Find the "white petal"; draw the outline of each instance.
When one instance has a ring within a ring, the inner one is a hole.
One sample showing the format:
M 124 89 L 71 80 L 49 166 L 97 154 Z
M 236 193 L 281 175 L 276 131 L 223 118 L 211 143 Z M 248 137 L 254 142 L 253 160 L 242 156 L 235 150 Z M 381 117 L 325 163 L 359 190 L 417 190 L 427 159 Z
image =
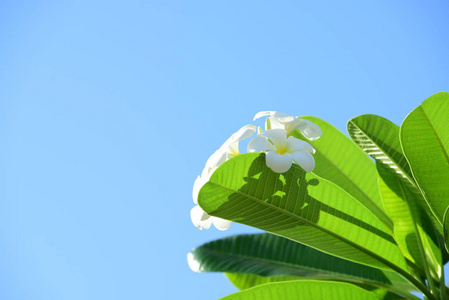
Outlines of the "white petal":
M 309 144 L 309 143 L 299 139 L 289 136 L 287 142 L 287 152 L 291 153 L 299 150 L 308 152 L 313 153 L 315 153 L 315 150 L 312 145 Z
M 192 195 L 193 200 L 196 205 L 197 203 L 198 195 L 200 190 L 205 183 L 206 181 L 202 178 L 199 176 L 198 176 L 195 181 L 193 186 Z
M 222 147 L 225 146 L 226 146 L 231 143 L 237 142 L 250 137 L 256 132 L 257 126 L 249 124 L 250 125 L 246 125 L 241 128 L 236 132 L 224 143 Z
M 250 125 L 246 125 L 241 128 L 235 133 L 232 135 L 230 139 L 234 142 L 242 140 L 253 136 L 254 132 L 256 132 L 258 126 L 249 124 Z
M 260 111 L 262 112 L 258 112 L 254 117 L 253 120 L 255 120 L 264 116 L 268 116 L 272 114 L 273 113 L 275 112 L 273 111 Z
M 197 205 L 191 209 L 190 214 L 192 223 L 198 228 L 201 229 L 205 228 L 206 230 L 210 227 L 212 220 L 210 220 L 210 216 L 198 205 Z
M 312 141 L 317 139 L 323 134 L 319 126 L 316 124 L 307 120 L 303 119 L 300 119 L 303 121 L 300 127 L 299 128 L 302 133 L 307 139 L 312 140 Z
M 224 149 L 220 148 L 211 155 L 206 163 L 206 166 L 205 168 L 209 174 L 212 169 L 216 168 L 226 161 L 227 155 L 226 149 Z
M 254 125 L 246 125 L 239 130 L 235 133 L 217 150 L 210 156 L 206 163 L 205 169 L 210 177 L 214 170 L 227 160 L 228 156 L 230 152 L 235 154 L 235 147 L 238 153 L 238 141 L 248 137 L 251 137 L 258 128 Z
M 202 269 L 199 261 L 195 259 L 194 254 L 190 252 L 187 254 L 187 258 L 188 264 L 191 270 L 195 272 L 201 272 Z
M 231 221 L 216 217 L 212 217 L 212 222 L 215 227 L 220 230 L 227 230 L 230 226 L 232 222 Z
M 205 219 L 207 220 L 201 221 L 201 224 L 202 228 L 207 229 L 209 229 L 211 226 L 212 222 L 212 218 L 210 216 L 209 218 Z
M 237 141 L 229 144 L 228 143 L 227 150 L 227 156 L 232 157 L 234 157 L 240 154 L 239 149 L 239 142 Z
M 282 123 L 277 119 L 273 117 L 270 117 L 266 119 L 266 130 L 271 129 L 285 129 L 285 127 L 283 123 Z
M 284 122 L 289 122 L 294 120 L 294 116 L 276 111 L 262 111 L 258 113 L 257 113 L 254 118 L 253 120 L 255 120 L 261 117 L 266 116 L 270 116 L 278 119 L 279 121 Z
M 266 138 L 259 135 L 258 135 L 251 140 L 248 145 L 248 152 L 261 152 L 270 150 L 275 151 L 275 149 L 273 146 Z
M 271 124 L 270 117 L 268 118 L 266 118 L 265 123 L 265 130 L 271 129 Z M 259 134 L 261 133 L 260 131 Z
M 241 128 L 229 138 L 225 142 L 220 148 L 219 150 L 221 150 L 225 151 L 225 160 L 227 160 L 229 155 L 229 157 L 233 157 L 240 154 L 238 146 L 239 142 L 240 141 L 246 138 L 253 136 L 257 129 L 257 126 L 253 125 L 246 125 Z
M 301 127 L 303 127 L 307 126 L 303 119 L 302 119 L 297 118 L 292 121 L 287 123 L 284 123 L 285 127 L 285 128 L 287 131 L 287 135 L 289 135 L 295 130 Z
M 302 151 L 296 151 L 291 154 L 291 155 L 296 163 L 307 172 L 312 172 L 315 166 L 315 161 L 313 157 L 310 153 Z
M 200 177 L 204 182 L 204 183 L 208 181 L 213 173 L 218 167 L 218 166 L 213 168 L 209 168 L 205 167 L 202 172 Z
M 266 137 L 278 148 L 282 148 L 286 147 L 287 141 L 287 132 L 283 129 L 270 129 L 265 131 L 261 134 L 259 135 L 262 136 Z
M 289 170 L 292 164 L 292 158 L 290 154 L 286 153 L 284 155 L 280 155 L 273 151 L 268 151 L 266 154 L 266 163 L 269 168 L 273 171 L 277 173 L 283 173 Z
M 281 122 L 292 122 L 295 118 L 294 116 L 287 114 L 275 111 L 271 116 L 277 119 Z

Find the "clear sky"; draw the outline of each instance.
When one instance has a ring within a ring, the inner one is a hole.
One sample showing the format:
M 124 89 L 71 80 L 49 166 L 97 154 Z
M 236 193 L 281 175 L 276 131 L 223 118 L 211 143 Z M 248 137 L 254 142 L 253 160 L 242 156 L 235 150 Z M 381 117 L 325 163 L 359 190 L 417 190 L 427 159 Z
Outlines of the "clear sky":
M 430 95 L 440 91 L 449 91 L 449 5 L 447 1 L 94 1 L 2 1 L 0 7 L 0 299 L 66 299 L 215 299 L 235 291 L 222 274 L 199 274 L 191 272 L 186 262 L 186 255 L 192 248 L 210 240 L 255 230 L 235 224 L 225 233 L 214 229 L 200 231 L 191 224 L 189 212 L 192 207 L 191 189 L 207 158 L 237 129 L 251 122 L 255 113 L 262 110 L 275 110 L 296 115 L 314 115 L 328 121 L 344 131 L 348 119 L 364 113 L 379 114 L 399 124 L 410 111 Z

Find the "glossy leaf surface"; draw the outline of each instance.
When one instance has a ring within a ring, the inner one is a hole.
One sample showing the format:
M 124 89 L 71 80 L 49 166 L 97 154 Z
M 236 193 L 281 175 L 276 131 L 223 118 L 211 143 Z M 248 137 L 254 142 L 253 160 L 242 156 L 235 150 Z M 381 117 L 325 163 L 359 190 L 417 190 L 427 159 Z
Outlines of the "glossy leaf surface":
M 262 284 L 275 282 L 297 280 L 307 280 L 307 279 L 296 277 L 281 276 L 277 277 L 266 277 L 250 274 L 226 273 L 227 278 L 231 281 L 231 283 L 239 289 L 247 289 Z M 411 295 L 409 294 L 404 297 L 393 292 L 381 288 L 377 288 L 370 286 L 362 285 L 358 284 L 358 286 L 372 293 L 377 297 L 382 300 L 402 300 L 407 298 L 404 298 Z
M 193 250 L 190 254 L 201 272 L 215 272 L 248 273 L 263 276 L 269 282 L 271 277 L 284 276 L 273 280 L 277 281 L 292 278 L 287 276 L 293 276 L 326 279 L 335 279 L 357 283 L 365 283 L 377 286 L 388 286 L 392 289 L 397 289 L 409 291 L 415 288 L 402 277 L 391 271 L 377 269 L 332 256 L 302 244 L 271 234 L 250 234 L 246 235 L 237 235 L 207 243 Z M 263 282 L 262 278 L 246 278 L 250 280 L 256 279 Z M 251 284 L 239 282 L 247 287 Z
M 226 276 L 232 284 L 236 287 L 241 290 L 250 288 L 262 284 L 275 282 L 284 281 L 300 280 L 300 277 L 292 276 L 280 276 L 268 277 L 251 274 L 237 273 L 225 273 Z
M 307 173 L 295 164 L 287 173 L 277 174 L 265 166 L 265 154 L 250 153 L 240 155 L 226 162 L 215 171 L 209 182 L 204 185 L 199 194 L 199 204 L 208 214 L 252 226 L 291 239 L 336 256 L 375 267 L 407 270 L 404 258 L 389 231 L 365 206 L 336 185 L 312 173 Z
M 369 155 L 375 159 L 377 163 L 382 164 L 391 172 L 395 174 L 400 179 L 403 184 L 413 195 L 416 200 L 426 212 L 432 215 L 427 203 L 413 177 L 411 171 L 409 164 L 403 152 L 399 136 L 400 129 L 397 125 L 386 119 L 375 115 L 362 115 L 348 121 L 347 127 L 349 134 L 354 141 L 361 148 Z
M 293 133 L 294 136 L 302 139 L 310 143 L 316 150 L 315 156 L 316 165 L 313 172 L 319 176 L 335 183 L 361 202 L 366 207 L 371 210 L 374 214 L 388 226 L 392 227 L 391 220 L 386 216 L 382 210 L 382 205 L 377 183 L 377 172 L 374 164 L 369 158 L 355 143 L 339 130 L 330 124 L 318 118 L 310 116 L 300 117 L 306 119 L 320 126 L 323 134 L 320 138 L 314 141 L 307 140 L 298 130 Z
M 379 298 L 374 294 L 354 285 L 340 282 L 306 281 L 299 280 L 301 281 L 290 281 L 270 283 L 258 286 L 235 293 L 221 299 L 224 300 L 268 300 L 279 299 L 288 300 L 307 299 L 322 300 L 335 299 L 358 300 L 362 299 L 367 300 L 379 300 Z
M 439 93 L 430 97 L 408 115 L 401 126 L 400 134 L 403 150 L 409 162 L 414 178 L 424 194 L 426 199 L 434 214 L 442 226 L 445 211 L 449 204 L 449 128 L 448 124 L 449 118 L 449 93 Z
M 380 188 L 386 211 L 391 215 L 395 225 L 395 229 L 394 233 L 397 241 L 403 252 L 410 260 L 414 262 L 421 268 L 428 268 L 435 279 L 438 278 L 442 265 L 442 260 L 441 253 L 439 249 L 435 229 L 432 225 L 433 224 L 429 217 L 417 203 L 413 195 L 405 187 L 403 182 L 396 176 L 387 170 L 383 165 L 379 165 L 378 168 L 380 176 L 379 182 Z M 433 233 L 435 234 L 431 237 L 427 232 Z
M 381 177 L 379 181 L 383 205 L 386 212 L 394 222 L 394 235 L 405 256 L 422 267 L 426 264 L 423 260 L 426 252 L 428 259 L 434 270 L 438 269 L 438 265 L 442 265 L 435 229 L 423 210 L 427 205 L 411 174 L 410 168 L 402 150 L 399 138 L 399 127 L 386 119 L 375 115 L 364 115 L 351 119 L 348 123 L 348 131 L 351 137 L 359 147 L 376 160 Z M 420 251 L 422 237 L 425 251 Z

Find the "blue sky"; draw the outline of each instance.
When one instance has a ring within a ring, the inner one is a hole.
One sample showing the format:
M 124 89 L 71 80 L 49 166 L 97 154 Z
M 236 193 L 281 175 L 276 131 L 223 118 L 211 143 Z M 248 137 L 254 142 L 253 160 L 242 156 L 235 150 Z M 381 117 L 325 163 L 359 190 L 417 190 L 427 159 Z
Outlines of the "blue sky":
M 235 224 L 226 233 L 216 230 L 200 231 L 191 224 L 189 212 L 193 205 L 191 197 L 192 184 L 208 157 L 237 129 L 251 122 L 255 113 L 262 110 L 276 110 L 296 115 L 313 115 L 326 120 L 344 131 L 347 119 L 366 113 L 378 114 L 399 124 L 410 111 L 430 95 L 440 91 L 449 91 L 448 3 L 444 1 L 125 1 L 0 1 L 0 196 L 0 297 L 5 299 L 215 299 L 235 291 L 222 274 L 199 274 L 189 271 L 185 255 L 192 248 L 210 240 L 238 233 L 255 232 L 250 228 Z

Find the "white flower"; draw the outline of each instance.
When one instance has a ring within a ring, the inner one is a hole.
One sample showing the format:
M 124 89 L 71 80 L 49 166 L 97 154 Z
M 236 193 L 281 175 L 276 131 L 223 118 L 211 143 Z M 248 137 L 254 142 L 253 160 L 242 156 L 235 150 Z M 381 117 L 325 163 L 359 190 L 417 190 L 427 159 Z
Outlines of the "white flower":
M 205 167 L 202 172 L 201 176 L 198 176 L 194 183 L 192 194 L 193 200 L 196 205 L 198 202 L 198 195 L 200 190 L 205 183 L 208 182 L 214 171 L 224 162 L 228 159 L 240 154 L 238 145 L 241 140 L 252 136 L 255 132 L 257 127 L 254 125 L 246 125 L 239 130 L 230 137 L 208 160 Z M 218 230 L 225 230 L 230 227 L 231 221 L 226 220 L 208 215 L 198 204 L 190 212 L 192 223 L 200 229 L 209 229 L 212 223 Z
M 188 264 L 191 270 L 195 272 L 202 272 L 202 267 L 199 260 L 197 260 L 192 252 L 190 252 L 187 254 L 187 258 Z
M 197 205 L 191 209 L 190 214 L 192 222 L 195 226 L 201 230 L 204 228 L 209 229 L 212 223 L 218 230 L 225 230 L 229 228 L 231 224 L 231 221 L 226 220 L 208 215 L 199 205 Z M 192 195 L 194 203 L 197 204 L 198 198 L 198 194 L 203 185 L 208 181 L 213 172 L 218 166 L 214 167 L 210 173 L 206 167 L 200 176 L 198 176 L 194 183 Z
M 322 134 L 320 127 L 314 123 L 304 119 L 299 118 L 283 113 L 275 111 L 261 111 L 255 115 L 254 120 L 264 116 L 268 116 L 266 123 L 266 129 L 286 129 L 288 137 L 294 130 L 299 129 L 304 136 L 308 139 L 313 141 L 319 138 Z
M 291 136 L 287 138 L 287 131 L 283 129 L 268 129 L 251 140 L 248 146 L 248 152 L 262 152 L 266 151 L 266 165 L 272 170 L 277 173 L 283 173 L 289 170 L 292 164 L 292 159 L 300 166 L 307 172 L 310 172 L 314 169 L 315 163 L 312 153 L 315 153 L 315 149 L 308 143 Z
M 240 129 L 236 132 L 229 138 L 225 142 L 214 154 L 212 154 L 206 163 L 205 169 L 207 169 L 207 173 L 211 175 L 215 169 L 228 159 L 240 154 L 238 145 L 241 140 L 251 137 L 255 132 L 257 128 L 255 125 L 245 125 Z
M 231 224 L 231 221 L 208 215 L 199 205 L 197 205 L 191 209 L 190 214 L 192 222 L 195 226 L 201 230 L 204 228 L 205 229 L 209 229 L 212 223 L 215 227 L 220 230 L 225 230 L 229 228 Z

